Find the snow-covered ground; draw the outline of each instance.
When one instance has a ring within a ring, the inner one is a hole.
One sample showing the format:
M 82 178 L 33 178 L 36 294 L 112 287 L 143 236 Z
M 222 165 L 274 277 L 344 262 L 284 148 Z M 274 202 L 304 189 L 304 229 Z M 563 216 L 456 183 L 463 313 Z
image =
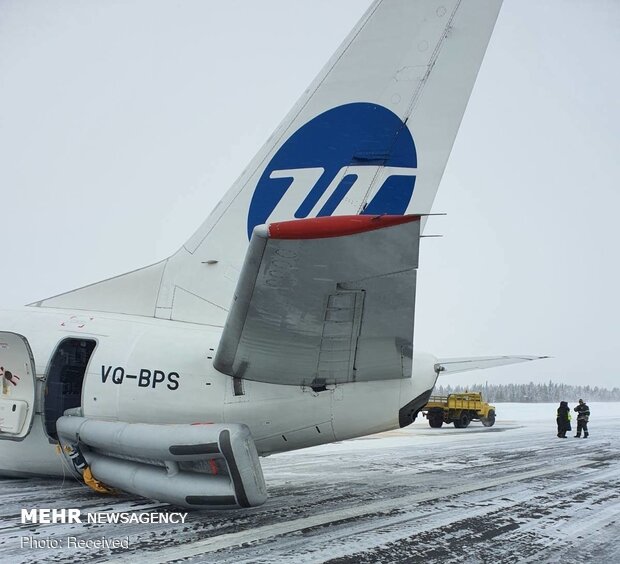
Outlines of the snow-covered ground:
M 270 457 L 262 461 L 271 499 L 262 507 L 247 510 L 191 513 L 184 525 L 113 525 L 107 524 L 21 525 L 21 507 L 76 507 L 84 511 L 166 511 L 169 507 L 128 497 L 100 497 L 75 482 L 0 480 L 0 562 L 98 561 L 163 562 L 182 559 L 192 562 L 324 562 L 337 563 L 380 562 L 574 562 L 620 563 L 620 403 L 591 403 L 590 439 L 557 439 L 555 427 L 555 404 L 497 404 L 498 420 L 492 429 L 473 422 L 468 429 L 431 429 L 423 418 L 407 428 L 365 438 Z M 39 539 L 62 538 L 70 534 L 80 539 L 129 538 L 129 550 L 20 548 L 20 537 L 29 536 Z

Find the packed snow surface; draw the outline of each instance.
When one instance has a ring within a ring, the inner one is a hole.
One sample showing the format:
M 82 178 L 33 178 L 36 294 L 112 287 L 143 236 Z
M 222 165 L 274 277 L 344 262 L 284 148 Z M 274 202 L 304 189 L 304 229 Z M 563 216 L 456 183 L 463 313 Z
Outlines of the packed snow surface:
M 63 524 L 43 525 L 21 524 L 21 509 L 38 507 L 79 508 L 84 512 L 107 511 L 179 511 L 168 506 L 128 496 L 105 497 L 94 493 L 74 481 L 0 479 L 0 562 L 115 562 L 121 560 L 135 562 L 323 562 L 338 563 L 403 562 L 561 562 L 574 560 L 609 563 L 620 561 L 620 403 L 591 403 L 590 438 L 574 439 L 575 417 L 569 439 L 556 438 L 555 404 L 497 404 L 498 421 L 491 429 L 474 422 L 466 429 L 431 429 L 422 417 L 405 429 L 261 459 L 271 498 L 261 507 L 245 510 L 189 513 L 185 524 Z M 129 549 L 21 548 L 21 538 L 64 539 L 70 535 L 82 540 L 128 538 Z

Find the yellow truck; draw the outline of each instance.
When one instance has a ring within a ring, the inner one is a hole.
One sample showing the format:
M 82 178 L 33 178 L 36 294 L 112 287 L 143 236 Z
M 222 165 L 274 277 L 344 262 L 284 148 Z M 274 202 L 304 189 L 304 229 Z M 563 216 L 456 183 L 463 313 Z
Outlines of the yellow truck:
M 494 426 L 496 414 L 495 407 L 483 401 L 482 394 L 478 392 L 451 394 L 447 396 L 431 396 L 428 402 L 421 410 L 428 420 L 430 427 L 436 428 L 440 428 L 444 423 L 448 424 L 453 423 L 456 428 L 466 428 L 471 421 L 480 420 L 484 426 L 489 427 Z

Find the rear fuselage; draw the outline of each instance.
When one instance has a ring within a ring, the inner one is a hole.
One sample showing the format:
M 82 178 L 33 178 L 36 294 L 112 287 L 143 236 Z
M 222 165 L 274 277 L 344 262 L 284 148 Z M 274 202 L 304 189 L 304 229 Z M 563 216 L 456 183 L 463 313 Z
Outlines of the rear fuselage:
M 249 427 L 260 455 L 264 455 L 307 447 L 393 429 L 403 425 L 404 408 L 433 388 L 436 377 L 434 356 L 415 354 L 413 377 L 327 386 L 319 391 L 305 386 L 279 385 L 233 378 L 214 370 L 213 359 L 222 331 L 221 327 L 122 315 L 62 310 L 24 309 L 0 312 L 0 331 L 24 336 L 29 343 L 34 361 L 34 403 L 22 397 L 29 407 L 21 434 L 0 433 L 0 471 L 12 474 L 62 475 L 61 457 L 56 454 L 55 420 L 67 409 L 78 408 L 84 417 L 104 420 L 161 424 L 172 423 L 243 423 Z M 17 386 L 3 386 L 2 402 L 18 398 L 21 390 L 26 390 L 28 376 L 21 373 Z

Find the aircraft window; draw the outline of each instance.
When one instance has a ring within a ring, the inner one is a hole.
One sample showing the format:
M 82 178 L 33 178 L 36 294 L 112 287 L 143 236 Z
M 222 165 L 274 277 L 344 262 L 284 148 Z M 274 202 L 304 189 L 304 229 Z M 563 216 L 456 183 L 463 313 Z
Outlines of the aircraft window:
M 56 421 L 68 409 L 81 406 L 81 396 L 83 381 L 87 366 L 96 344 L 93 340 L 69 338 L 62 341 L 58 346 L 51 361 L 47 377 L 44 398 L 44 424 L 47 435 L 57 441 Z

